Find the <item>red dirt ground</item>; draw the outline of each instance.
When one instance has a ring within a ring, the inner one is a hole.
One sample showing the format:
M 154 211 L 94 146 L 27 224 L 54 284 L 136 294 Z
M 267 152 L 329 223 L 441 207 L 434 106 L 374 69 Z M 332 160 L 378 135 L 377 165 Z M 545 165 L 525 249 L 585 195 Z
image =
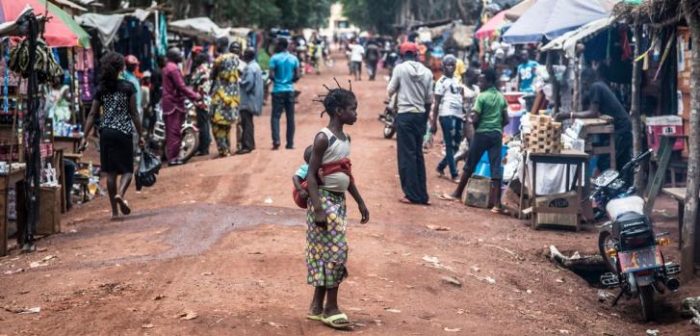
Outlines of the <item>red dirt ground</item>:
M 17 251 L 0 259 L 0 308 L 0 335 L 330 335 L 336 332 L 305 318 L 313 290 L 304 282 L 305 212 L 294 206 L 290 195 L 292 174 L 302 161 L 302 151 L 328 119 L 318 118 L 322 108 L 310 100 L 323 90 L 322 83 L 331 84 L 333 74 L 346 83 L 347 77 L 344 61 L 320 75 L 308 75 L 299 84 L 303 92 L 297 110 L 296 150 L 270 151 L 269 104 L 263 117 L 256 119 L 258 150 L 249 155 L 216 160 L 198 159 L 188 165 L 162 170 L 157 186 L 129 196 L 135 214 L 120 222 L 110 222 L 106 196 L 76 208 L 62 220 L 63 232 L 37 242 L 44 251 L 20 256 Z M 350 277 L 340 289 L 340 304 L 355 323 L 353 333 L 372 335 L 643 335 L 647 329 L 658 329 L 661 335 L 696 335 L 698 330 L 679 316 L 681 298 L 696 294 L 700 283 L 683 284 L 679 292 L 658 297 L 660 322 L 641 323 L 638 301 L 626 301 L 614 308 L 598 301 L 597 291 L 578 276 L 554 266 L 546 257 L 545 248 L 552 243 L 564 251 L 596 252 L 596 230 L 590 225 L 581 232 L 531 229 L 525 222 L 433 198 L 433 206 L 407 206 L 397 202 L 401 195 L 396 166 L 395 141 L 383 139 L 377 116 L 383 109 L 385 81 L 352 83 L 359 100 L 359 123 L 347 129 L 353 138 L 353 161 L 356 179 L 371 212 L 371 223 L 361 226 L 355 204 L 350 202 Z M 453 189 L 454 185 L 433 173 L 440 156 L 437 149 L 427 155 L 430 191 L 433 195 Z M 659 225 L 677 237 L 675 205 L 663 197 L 656 207 L 670 210 L 656 213 Z M 39 314 L 15 314 L 11 309 L 41 307 Z M 52 255 L 46 266 L 31 268 L 30 263 Z M 422 259 L 426 256 L 437 257 L 443 267 L 437 268 Z M 461 281 L 461 288 L 441 281 L 445 275 Z M 196 319 L 184 320 L 177 316 L 188 311 L 197 313 Z M 450 227 L 446 233 L 430 230 L 428 224 Z M 673 244 L 667 252 L 675 258 L 679 255 Z

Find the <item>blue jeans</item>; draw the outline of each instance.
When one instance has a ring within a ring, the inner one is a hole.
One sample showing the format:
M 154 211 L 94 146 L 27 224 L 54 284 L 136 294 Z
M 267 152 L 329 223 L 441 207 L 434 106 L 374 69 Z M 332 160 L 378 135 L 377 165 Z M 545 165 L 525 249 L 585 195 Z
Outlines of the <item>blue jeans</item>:
M 286 120 L 286 148 L 294 148 L 294 142 L 295 124 L 294 120 L 295 98 L 295 93 L 292 91 L 288 92 L 272 92 L 272 110 L 271 125 L 273 145 L 278 147 L 280 144 L 280 121 L 283 111 L 285 112 Z
M 462 138 L 462 128 L 463 120 L 455 116 L 441 116 L 439 119 L 443 134 L 446 151 L 445 157 L 442 160 L 438 165 L 437 170 L 441 172 L 448 166 L 453 179 L 458 177 L 458 172 L 454 156 L 458 149 Z

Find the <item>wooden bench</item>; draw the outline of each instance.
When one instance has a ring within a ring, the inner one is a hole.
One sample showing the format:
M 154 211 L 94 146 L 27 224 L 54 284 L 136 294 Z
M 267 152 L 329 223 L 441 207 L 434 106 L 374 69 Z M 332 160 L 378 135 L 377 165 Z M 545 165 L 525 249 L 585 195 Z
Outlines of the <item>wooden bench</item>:
M 682 245 L 682 232 L 684 217 L 686 194 L 687 193 L 686 188 L 663 188 L 662 193 L 667 195 L 673 198 L 677 202 L 678 216 L 679 244 L 680 249 Z M 700 220 L 700 212 L 698 212 L 698 218 L 696 222 Z

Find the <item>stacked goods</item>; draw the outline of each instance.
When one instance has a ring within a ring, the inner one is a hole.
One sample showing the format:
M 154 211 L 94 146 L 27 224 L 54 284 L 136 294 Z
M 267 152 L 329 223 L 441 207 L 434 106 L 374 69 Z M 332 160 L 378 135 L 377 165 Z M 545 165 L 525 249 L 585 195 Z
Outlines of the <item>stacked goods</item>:
M 525 136 L 525 148 L 532 153 L 552 153 L 556 154 L 560 153 L 562 148 L 561 143 L 561 136 L 562 130 L 561 123 L 552 121 L 554 120 L 550 116 L 542 115 L 530 115 L 530 133 Z

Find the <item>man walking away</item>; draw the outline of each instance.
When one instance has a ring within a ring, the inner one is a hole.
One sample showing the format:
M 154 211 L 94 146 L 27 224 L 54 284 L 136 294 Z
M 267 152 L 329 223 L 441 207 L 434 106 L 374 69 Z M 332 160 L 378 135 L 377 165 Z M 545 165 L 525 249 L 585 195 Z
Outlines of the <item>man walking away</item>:
M 425 164 L 422 149 L 423 136 L 426 134 L 428 117 L 431 105 L 432 96 L 433 76 L 430 70 L 417 61 L 418 47 L 415 43 L 406 42 L 399 47 L 405 61 L 396 67 L 388 88 L 389 97 L 397 93 L 397 102 L 398 114 L 396 119 L 397 127 L 397 153 L 400 179 L 402 188 L 405 195 L 400 201 L 409 204 L 429 204 L 429 197 L 427 192 Z
M 488 153 L 492 179 L 491 193 L 494 197 L 495 202 L 493 212 L 501 212 L 500 200 L 501 180 L 500 176 L 502 140 L 502 129 L 508 123 L 507 108 L 507 103 L 503 94 L 497 90 L 498 75 L 494 69 L 487 69 L 480 78 L 481 92 L 475 102 L 471 118 L 475 128 L 475 133 L 470 144 L 467 161 L 464 167 L 464 173 L 455 192 L 450 195 L 441 195 L 444 200 L 459 200 L 480 159 L 484 153 Z
M 362 64 L 364 57 L 365 51 L 364 47 L 353 39 L 352 43 L 350 46 L 350 52 L 351 70 L 355 77 L 355 81 L 361 81 L 362 68 Z
M 272 94 L 272 109 L 271 126 L 273 145 L 273 150 L 278 150 L 280 146 L 280 121 L 283 110 L 286 116 L 286 149 L 294 149 L 294 134 L 295 130 L 294 115 L 295 101 L 294 84 L 300 76 L 300 63 L 297 57 L 288 52 L 288 41 L 284 38 L 279 38 L 276 45 L 276 53 L 270 60 L 270 78 L 274 82 Z
M 184 163 L 179 157 L 181 145 L 181 127 L 187 112 L 184 103 L 186 98 L 195 101 L 201 100 L 201 96 L 185 85 L 184 79 L 178 64 L 182 62 L 182 57 L 180 49 L 176 48 L 170 48 L 167 53 L 167 62 L 162 71 L 162 84 L 163 94 L 161 102 L 166 134 L 166 158 L 170 166 L 180 165 Z
M 247 64 L 242 76 L 241 85 L 241 103 L 240 107 L 241 113 L 242 137 L 241 149 L 236 154 L 245 154 L 249 153 L 255 149 L 254 128 L 253 116 L 258 116 L 262 113 L 263 97 L 263 86 L 262 71 L 256 60 L 255 49 L 249 48 L 244 52 L 243 59 Z
M 439 121 L 442 128 L 445 147 L 445 156 L 437 167 L 437 172 L 441 177 L 445 177 L 444 169 L 449 168 L 452 180 L 458 182 L 458 173 L 454 156 L 458 148 L 461 141 L 463 119 L 464 95 L 464 89 L 455 75 L 457 60 L 453 55 L 449 54 L 442 59 L 442 67 L 443 75 L 437 82 L 435 86 L 435 101 L 433 115 L 431 119 L 431 133 L 436 134 L 437 130 L 437 122 Z
M 370 81 L 374 81 L 376 76 L 377 68 L 378 63 L 381 57 L 381 53 L 378 47 L 375 42 L 371 42 L 368 46 L 366 52 L 366 56 L 365 56 L 367 64 L 368 72 Z

